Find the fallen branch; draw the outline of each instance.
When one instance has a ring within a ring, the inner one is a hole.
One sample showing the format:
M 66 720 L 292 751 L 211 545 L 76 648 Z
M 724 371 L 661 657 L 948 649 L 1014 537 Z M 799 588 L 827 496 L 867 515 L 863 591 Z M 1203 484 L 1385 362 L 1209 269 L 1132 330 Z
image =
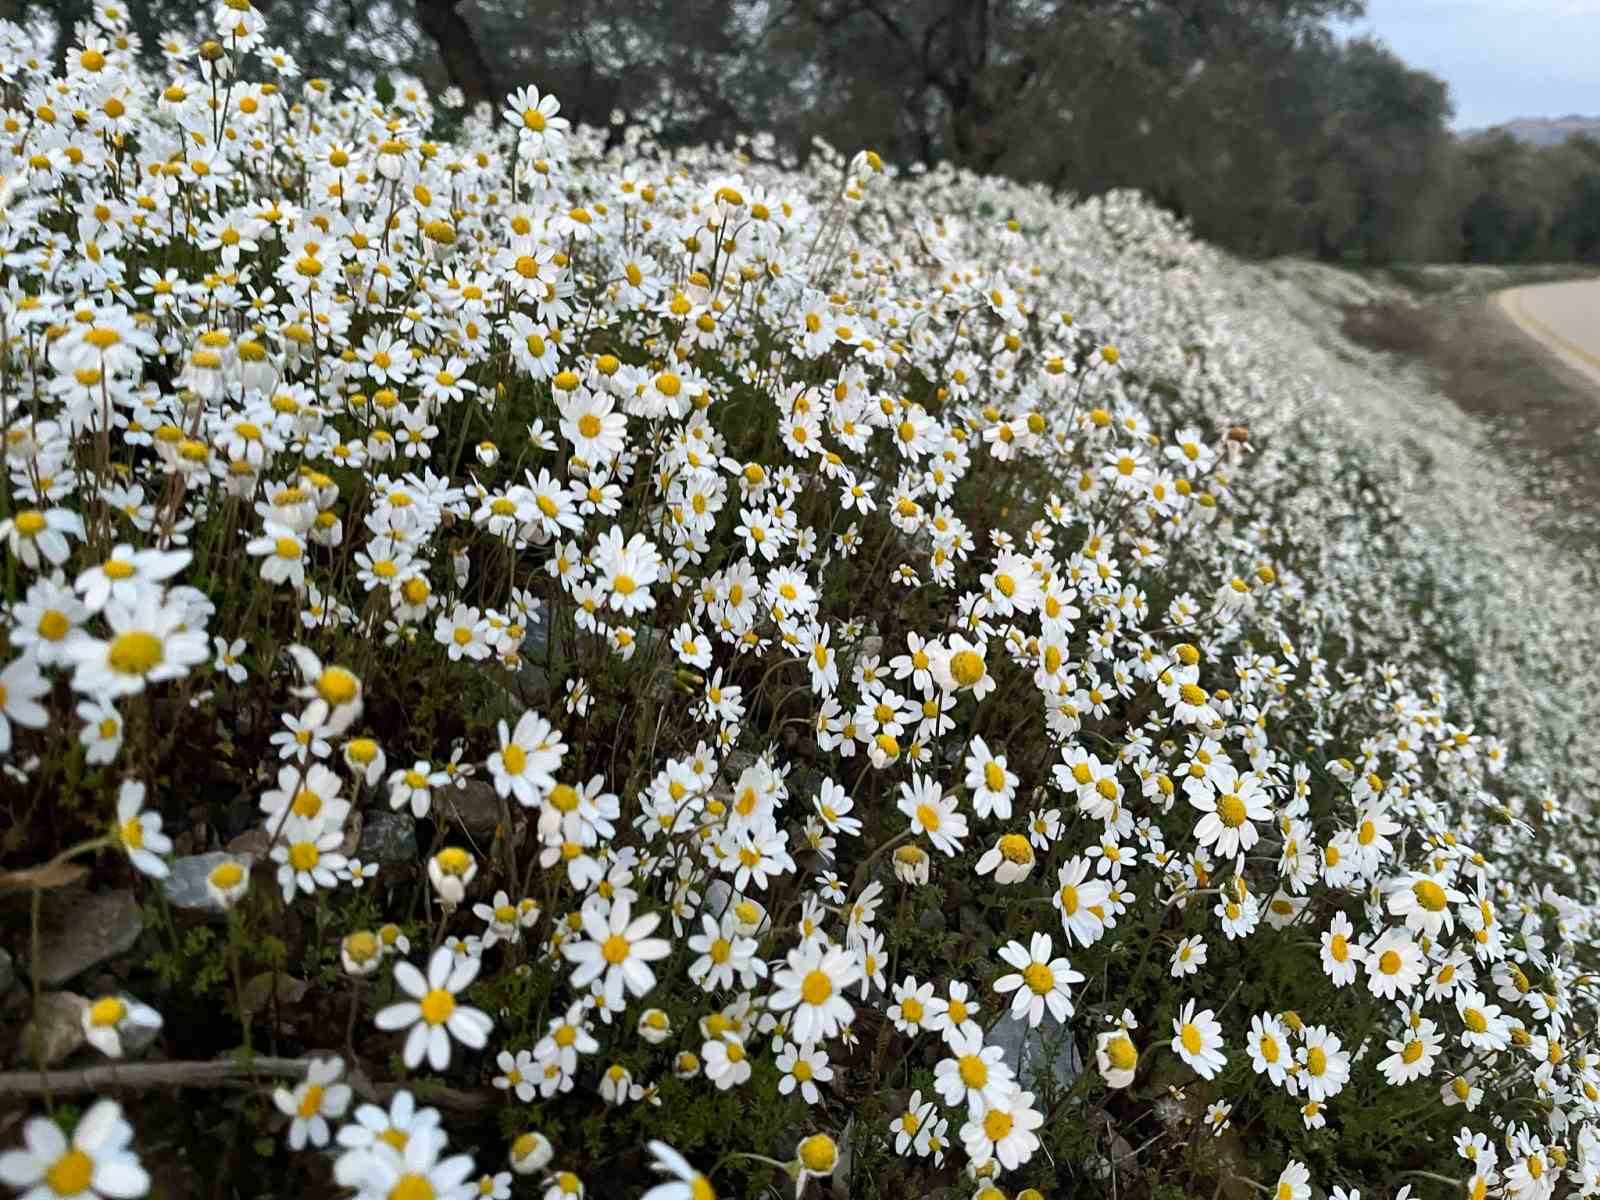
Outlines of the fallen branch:
M 247 1088 L 259 1079 L 299 1079 L 305 1075 L 311 1059 L 267 1057 L 103 1065 L 75 1070 L 0 1072 L 0 1099 L 166 1088 Z M 426 1084 L 375 1083 L 357 1071 L 346 1075 L 345 1080 L 362 1099 L 385 1103 L 401 1090 L 412 1090 L 419 1102 L 455 1112 L 485 1111 L 501 1099 L 498 1093 L 485 1090 L 468 1090 Z

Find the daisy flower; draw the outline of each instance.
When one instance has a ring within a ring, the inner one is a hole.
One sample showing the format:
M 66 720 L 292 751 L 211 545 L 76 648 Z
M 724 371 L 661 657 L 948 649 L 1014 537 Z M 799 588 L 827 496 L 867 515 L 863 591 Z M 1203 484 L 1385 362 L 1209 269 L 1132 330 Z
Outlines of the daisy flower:
M 1213 765 L 1204 782 L 1188 791 L 1189 803 L 1204 814 L 1195 827 L 1195 836 L 1202 848 L 1215 847 L 1215 852 L 1221 857 L 1231 857 L 1254 846 L 1260 835 L 1254 823 L 1269 820 L 1272 814 L 1269 799 L 1259 780 L 1252 775 L 1241 775 L 1229 764 L 1218 763 Z
M 1266 1074 L 1273 1085 L 1284 1086 L 1287 1079 L 1290 1092 L 1296 1091 L 1295 1076 L 1288 1074 L 1292 1063 L 1292 1055 L 1287 1034 L 1275 1016 L 1263 1013 L 1252 1017 L 1251 1027 L 1246 1039 L 1246 1045 L 1255 1074 Z
M 416 1197 L 420 1200 L 470 1200 L 476 1189 L 469 1179 L 475 1169 L 471 1155 L 462 1154 L 440 1159 L 447 1143 L 443 1129 L 431 1126 L 408 1137 L 399 1150 L 384 1140 L 376 1141 L 362 1159 L 360 1174 L 350 1183 L 362 1196 L 403 1198 Z
M 1105 933 L 1106 925 L 1096 910 L 1102 910 L 1110 894 L 1110 886 L 1103 880 L 1089 878 L 1091 864 L 1085 856 L 1074 856 L 1062 864 L 1058 872 L 1058 885 L 1050 901 L 1061 916 L 1064 931 L 1069 944 L 1074 941 L 1083 946 L 1091 945 Z
M 1399 1037 L 1386 1041 L 1386 1048 L 1392 1053 L 1378 1062 L 1378 1068 L 1390 1086 L 1400 1086 L 1430 1074 L 1442 1043 L 1436 1022 L 1426 1018 L 1417 1017 L 1414 1023 L 1408 1020 Z
M 1291 1159 L 1280 1173 L 1273 1192 L 1273 1200 L 1310 1200 L 1311 1194 L 1310 1175 L 1309 1168 L 1303 1163 Z
M 920 1089 L 913 1091 L 904 1110 L 890 1124 L 890 1130 L 895 1134 L 895 1153 L 903 1154 L 911 1146 L 919 1157 L 927 1154 L 930 1119 L 935 1113 L 934 1101 L 924 1101 Z
M 297 1151 L 309 1144 L 318 1147 L 326 1146 L 330 1139 L 329 1118 L 337 1119 L 343 1116 L 350 1103 L 352 1091 L 348 1085 L 334 1082 L 343 1074 L 345 1065 L 340 1057 L 313 1058 L 309 1061 L 306 1078 L 292 1090 L 282 1087 L 275 1089 L 272 1099 L 280 1112 L 291 1118 L 288 1137 L 290 1148 Z
M 517 1098 L 525 1103 L 531 1102 L 535 1094 L 534 1076 L 536 1070 L 533 1055 L 527 1050 L 520 1050 L 514 1055 L 508 1051 L 501 1051 L 497 1057 L 497 1065 L 500 1072 L 492 1081 L 496 1088 L 514 1093 Z
M 607 1006 L 614 1011 L 623 1008 L 626 994 L 642 997 L 655 987 L 656 978 L 648 963 L 665 958 L 671 953 L 671 942 L 649 936 L 661 922 L 660 913 L 648 913 L 633 919 L 629 900 L 619 899 L 605 916 L 590 907 L 582 914 L 582 927 L 588 938 L 562 943 L 561 953 L 576 966 L 570 981 L 574 988 L 581 989 L 602 976 Z
M 1028 948 L 1014 940 L 999 950 L 1000 957 L 1017 971 L 997 978 L 993 988 L 1001 994 L 1012 993 L 1011 1012 L 1014 1018 L 1026 1020 L 1031 1028 L 1039 1025 L 1047 1008 L 1057 1022 L 1064 1023 L 1074 1014 L 1069 985 L 1084 981 L 1084 975 L 1072 969 L 1066 957 L 1052 958 L 1052 939 L 1048 933 L 1034 932 Z
M 798 1088 L 805 1102 L 814 1105 L 820 1101 L 820 1093 L 816 1083 L 826 1083 L 834 1078 L 825 1053 L 813 1044 L 801 1045 L 785 1043 L 775 1059 L 775 1065 L 782 1074 L 778 1084 L 779 1094 L 788 1095 Z
M 494 1022 L 481 1010 L 458 1003 L 457 996 L 476 979 L 482 960 L 468 956 L 457 958 L 448 947 L 439 947 L 431 956 L 426 977 L 415 966 L 403 960 L 396 963 L 393 976 L 397 985 L 410 999 L 391 1004 L 375 1014 L 375 1025 L 382 1031 L 410 1028 L 403 1052 L 403 1060 L 408 1069 L 415 1069 L 426 1056 L 434 1071 L 443 1071 L 450 1063 L 452 1038 L 470 1049 L 482 1049 Z
M 69 1140 L 55 1121 L 43 1116 L 30 1118 L 23 1126 L 23 1147 L 0 1154 L 0 1181 L 29 1200 L 95 1200 L 100 1197 L 121 1200 L 147 1195 L 150 1178 L 130 1148 L 134 1133 L 117 1102 L 105 1099 L 96 1101 L 80 1119 Z
M 1421 948 L 1402 929 L 1387 929 L 1364 951 L 1369 990 L 1380 999 L 1396 999 L 1411 994 L 1427 970 L 1427 959 Z
M 1501 1006 L 1490 1003 L 1481 991 L 1470 988 L 1461 990 L 1455 998 L 1456 1008 L 1463 1025 L 1460 1041 L 1465 1048 L 1487 1051 L 1498 1051 L 1509 1047 L 1511 1038 L 1511 1023 L 1502 1013 Z
M 969 790 L 974 811 L 980 818 L 987 819 L 992 816 L 1002 820 L 1009 820 L 1012 814 L 1012 801 L 1020 779 L 1008 769 L 1006 756 L 993 754 L 980 736 L 972 740 L 964 765 L 966 770 L 965 785 Z
M 132 606 L 112 599 L 103 614 L 113 636 L 104 640 L 85 635 L 66 648 L 66 656 L 74 663 L 73 688 L 90 696 L 111 699 L 140 692 L 147 684 L 178 678 L 210 657 L 205 630 L 193 627 L 192 615 L 185 606 L 168 602 L 156 589 L 150 589 Z
M 785 965 L 773 973 L 774 992 L 768 1003 L 773 1012 L 793 1011 L 791 1035 L 801 1043 L 814 1043 L 830 1039 L 854 1018 L 854 1010 L 842 994 L 862 977 L 862 968 L 856 953 L 839 947 L 813 944 L 788 951 Z
M 1365 950 L 1353 941 L 1354 927 L 1343 911 L 1335 914 L 1321 937 L 1321 962 L 1324 971 L 1336 987 L 1344 987 L 1353 982 L 1360 964 L 1365 956 Z
M 1173 1019 L 1173 1037 L 1170 1044 L 1172 1050 L 1203 1079 L 1213 1079 L 1224 1065 L 1227 1058 L 1222 1050 L 1223 1041 L 1221 1026 L 1209 1008 L 1196 1014 L 1194 999 L 1186 1001 L 1179 1015 Z
M 998 686 L 986 665 L 986 644 L 970 641 L 955 633 L 946 644 L 929 646 L 930 671 L 936 684 L 945 692 L 970 691 L 976 700 L 982 700 Z
M 92 1045 L 110 1058 L 121 1058 L 124 1051 L 122 1039 L 130 1033 L 160 1030 L 163 1023 L 161 1015 L 152 1007 L 119 995 L 107 995 L 96 1000 L 83 1011 L 82 1024 L 86 1040 Z
M 1466 903 L 1466 894 L 1428 874 L 1414 873 L 1391 882 L 1387 889 L 1386 906 L 1391 915 L 1401 918 L 1406 928 L 1420 936 L 1434 938 L 1454 930 L 1454 918 L 1451 906 Z
M 1194 974 L 1206 963 L 1208 949 L 1203 937 L 1197 935 L 1183 938 L 1178 944 L 1170 959 L 1170 974 L 1173 979 L 1180 979 Z
M 1035 860 L 1035 853 L 1027 838 L 1021 834 L 1009 833 L 1001 836 L 996 842 L 979 860 L 975 867 L 975 873 L 981 877 L 993 873 L 996 884 L 1007 885 L 1022 881 L 1031 873 Z
M 530 710 L 521 715 L 514 729 L 508 729 L 505 721 L 498 721 L 500 749 L 489 757 L 488 765 L 497 795 L 513 797 L 524 807 L 534 807 L 555 785 L 554 771 L 558 769 L 565 754 L 565 748 L 560 734 L 537 712 Z
M 720 1090 L 728 1090 L 747 1081 L 751 1077 L 752 1069 L 744 1039 L 730 1033 L 718 1038 L 706 1041 L 701 1048 L 705 1076 Z
M 1137 1048 L 1126 1031 L 1120 1028 L 1099 1033 L 1096 1040 L 1096 1065 L 1109 1088 L 1121 1088 L 1129 1086 L 1135 1077 L 1139 1057 Z
M 1304 1043 L 1296 1056 L 1301 1068 L 1298 1078 L 1300 1086 L 1310 1100 L 1322 1102 L 1337 1094 L 1348 1080 L 1350 1071 L 1350 1056 L 1342 1047 L 1341 1040 L 1322 1026 L 1308 1026 L 1304 1031 Z
M 346 866 L 347 858 L 337 850 L 344 840 L 344 831 L 338 827 L 327 827 L 321 822 L 297 817 L 291 814 L 285 820 L 271 851 L 271 859 L 279 864 L 277 878 L 286 905 L 292 900 L 297 889 L 309 895 L 318 888 L 331 889 L 338 885 L 338 872 Z
M 886 1013 L 899 1031 L 909 1036 L 914 1036 L 925 1028 L 924 1021 L 928 1018 L 933 1002 L 934 985 L 930 981 L 919 986 L 914 977 L 908 975 L 902 983 L 895 984 L 892 990 L 894 1001 Z
M 162 831 L 162 818 L 158 812 L 144 810 L 145 786 L 141 781 L 124 780 L 119 787 L 115 832 L 118 841 L 137 870 L 154 878 L 163 879 L 169 875 L 169 867 L 161 856 L 171 852 L 172 841 Z
M 969 1037 L 963 1035 L 950 1044 L 951 1056 L 941 1060 L 935 1067 L 935 1089 L 948 1107 L 955 1107 L 964 1103 L 974 1112 L 983 1112 L 989 1105 L 1001 1102 L 1015 1090 L 1015 1081 L 1011 1069 L 1005 1062 L 1002 1047 L 982 1045 L 981 1035 Z
M 706 1176 L 697 1171 L 675 1150 L 662 1141 L 652 1140 L 647 1145 L 655 1161 L 651 1164 L 656 1170 L 672 1177 L 669 1181 L 658 1184 L 643 1195 L 642 1200 L 716 1200 L 715 1192 Z
M 1014 1170 L 1029 1160 L 1041 1144 L 1034 1131 L 1044 1123 L 1044 1115 L 1033 1107 L 1034 1093 L 1018 1089 L 997 1103 L 989 1105 L 982 1114 L 974 1113 L 961 1130 L 961 1136 L 971 1163 L 979 1168 L 996 1159 L 1005 1170 Z
M 431 1107 L 417 1108 L 411 1091 L 399 1090 L 386 1108 L 373 1104 L 362 1104 L 353 1115 L 353 1120 L 341 1126 L 336 1135 L 336 1142 L 344 1151 L 334 1162 L 334 1178 L 342 1187 L 354 1187 L 365 1168 L 367 1156 L 378 1142 L 398 1148 L 418 1136 L 425 1137 L 439 1126 L 439 1111 Z
M 945 795 L 936 779 L 913 772 L 911 781 L 900 783 L 900 798 L 897 807 L 910 821 L 912 833 L 925 836 L 946 855 L 953 856 L 960 852 L 962 840 L 968 835 L 966 816 L 958 811 L 956 797 Z

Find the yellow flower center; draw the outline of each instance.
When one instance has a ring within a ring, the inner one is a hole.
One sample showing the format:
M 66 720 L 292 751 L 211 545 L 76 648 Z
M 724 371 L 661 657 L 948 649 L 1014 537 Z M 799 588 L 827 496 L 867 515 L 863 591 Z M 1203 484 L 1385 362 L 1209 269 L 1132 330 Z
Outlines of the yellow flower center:
M 1439 912 L 1445 909 L 1447 900 L 1444 890 L 1432 880 L 1423 879 L 1414 883 L 1412 889 L 1418 903 L 1424 909 L 1431 912 Z
M 322 800 L 319 794 L 308 788 L 302 788 L 294 797 L 291 806 L 293 813 L 297 816 L 305 818 L 313 818 L 319 813 L 322 807 Z
M 627 960 L 630 952 L 630 943 L 620 934 L 613 933 L 608 936 L 601 945 L 602 956 L 607 963 L 613 965 L 618 965 Z
M 962 1055 L 958 1060 L 958 1073 L 963 1084 L 970 1089 L 980 1089 L 986 1086 L 988 1079 L 988 1068 L 984 1060 L 977 1054 Z
M 1414 1063 L 1421 1058 L 1424 1050 L 1424 1044 L 1419 1040 L 1410 1040 L 1405 1043 L 1401 1052 L 1402 1061 L 1408 1064 Z
M 543 132 L 546 127 L 546 117 L 536 108 L 530 107 L 523 110 L 521 116 L 524 127 L 533 132 Z
M 1386 975 L 1393 975 L 1397 973 L 1403 964 L 1402 956 L 1396 950 L 1390 949 L 1383 952 L 1379 958 L 1379 971 Z
M 1031 864 L 1034 860 L 1033 850 L 1025 837 L 1017 834 L 1006 834 L 999 839 L 998 845 L 1003 857 L 1008 861 L 1015 864 Z
M 74 1196 L 87 1192 L 93 1172 L 93 1162 L 87 1154 L 74 1148 L 69 1150 L 50 1167 L 45 1176 L 45 1182 L 58 1196 Z
M 342 667 L 329 665 L 320 674 L 316 683 L 316 689 L 320 697 L 331 706 L 337 707 L 354 701 L 359 693 L 359 681 L 353 673 Z
M 982 679 L 985 673 L 984 661 L 980 655 L 971 650 L 961 650 L 952 656 L 950 662 L 951 675 L 959 687 L 972 687 Z
M 997 1108 L 989 1111 L 983 1119 L 983 1128 L 986 1135 L 991 1141 L 996 1142 L 1002 1141 L 1011 1132 L 1014 1122 L 1013 1118 L 1009 1113 Z
M 1247 811 L 1244 802 L 1235 794 L 1229 793 L 1218 798 L 1216 810 L 1220 821 L 1229 828 L 1238 828 L 1245 824 L 1247 819 Z
M 1469 1008 L 1463 1014 L 1463 1022 L 1469 1031 L 1479 1034 L 1486 1032 L 1488 1023 L 1483 1012 L 1475 1008 Z
M 133 850 L 142 848 L 144 839 L 142 822 L 135 816 L 121 822 L 119 830 L 120 838 L 126 848 Z
M 1192 1055 L 1200 1053 L 1203 1047 L 1203 1038 L 1199 1029 L 1193 1023 L 1184 1023 L 1180 1031 L 1180 1041 L 1185 1050 Z
M 829 999 L 833 993 L 833 983 L 827 974 L 819 969 L 814 969 L 807 974 L 802 982 L 801 993 L 805 1003 L 815 1006 L 821 1005 Z
M 512 742 L 506 745 L 502 751 L 502 762 L 505 772 L 509 775 L 515 776 L 523 774 L 526 764 L 526 753 L 518 743 Z
M 297 1115 L 302 1118 L 310 1118 L 318 1114 L 322 1104 L 324 1095 L 324 1089 L 321 1085 L 313 1083 L 308 1085 L 297 1108 Z
M 806 1170 L 814 1173 L 825 1174 L 832 1171 L 837 1161 L 837 1147 L 832 1138 L 826 1134 L 818 1133 L 803 1140 L 798 1147 L 799 1159 Z
M 436 1200 L 436 1191 L 426 1175 L 409 1173 L 401 1176 L 388 1193 L 387 1200 Z
M 344 949 L 351 959 L 359 963 L 369 962 L 379 951 L 379 943 L 377 937 L 372 932 L 363 930 L 349 935 L 344 941 Z
M 123 1019 L 127 1011 L 125 1003 L 115 996 L 107 996 L 96 1001 L 89 1010 L 90 1024 L 98 1028 L 114 1027 Z
M 983 772 L 985 787 L 992 792 L 1003 792 L 1005 787 L 1005 771 L 999 764 L 991 760 L 984 764 Z
M 220 864 L 211 871 L 208 877 L 212 884 L 222 890 L 227 890 L 237 886 L 243 877 L 243 870 L 237 862 L 229 861 Z
M 1052 969 L 1048 963 L 1032 962 L 1022 971 L 1024 980 L 1029 988 L 1038 995 L 1046 995 L 1055 988 L 1055 977 Z
M 145 675 L 163 662 L 164 650 L 161 640 L 151 633 L 140 631 L 131 631 L 119 635 L 111 642 L 107 655 L 107 661 L 112 670 L 122 675 Z
M 288 854 L 288 862 L 295 871 L 311 871 L 317 866 L 320 859 L 320 854 L 316 845 L 311 841 L 295 842 L 290 848 Z
M 421 1015 L 428 1024 L 436 1026 L 443 1024 L 450 1018 L 456 1007 L 455 997 L 448 991 L 441 988 L 434 988 L 427 993 L 420 1003 Z
M 1138 1059 L 1138 1053 L 1130 1039 L 1125 1036 L 1119 1036 L 1108 1041 L 1105 1048 L 1107 1057 L 1113 1068 L 1122 1071 L 1134 1069 Z
M 1327 1059 L 1326 1052 L 1318 1045 L 1309 1049 L 1307 1053 L 1306 1064 L 1307 1072 L 1314 1077 L 1319 1077 L 1325 1073 L 1327 1068 Z
M 577 425 L 580 434 L 587 439 L 593 439 L 599 436 L 603 428 L 601 419 L 592 412 L 586 412 L 580 416 Z
M 1269 1063 L 1275 1063 L 1279 1060 L 1280 1050 L 1277 1040 L 1270 1034 L 1264 1034 L 1260 1040 L 1259 1049 L 1262 1058 Z

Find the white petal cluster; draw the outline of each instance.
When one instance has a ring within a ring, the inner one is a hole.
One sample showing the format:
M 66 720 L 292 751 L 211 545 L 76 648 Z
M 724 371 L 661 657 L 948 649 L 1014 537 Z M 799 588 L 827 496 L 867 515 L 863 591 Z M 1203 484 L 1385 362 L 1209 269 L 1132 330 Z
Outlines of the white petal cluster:
M 6 792 L 42 804 L 68 779 L 93 826 L 63 857 L 165 880 L 201 782 L 224 776 L 260 805 L 256 854 L 228 856 L 205 881 L 232 930 L 313 929 L 374 1046 L 347 1079 L 339 1030 L 273 1102 L 290 1148 L 339 1146 L 336 1180 L 359 1197 L 504 1195 L 524 1175 L 550 1196 L 612 1195 L 544 1131 L 637 1118 L 666 1200 L 705 1200 L 721 1184 L 651 1133 L 665 1087 L 788 1108 L 786 1146 L 689 1147 L 699 1163 L 780 1153 L 798 1186 L 834 1172 L 862 1078 L 896 1099 L 890 1121 L 853 1127 L 935 1191 L 959 1167 L 979 1189 L 1080 1179 L 1060 1129 L 1125 1107 L 1129 1143 L 1155 1144 L 1169 1084 L 1208 1098 L 1191 1132 L 1245 1131 L 1295 1200 L 1372 1097 L 1414 1116 L 1429 1175 L 1512 1200 L 1600 1194 L 1594 849 L 1595 651 L 1560 583 L 1539 581 L 1502 505 L 1360 442 L 1362 402 L 1321 395 L 1301 367 L 1326 352 L 1261 289 L 1140 198 L 1116 193 L 1081 205 L 943 168 L 903 173 L 822 147 L 799 169 L 766 137 L 730 154 L 576 127 L 535 87 L 444 128 L 425 88 L 403 80 L 391 99 L 301 78 L 249 0 L 222 0 L 203 48 L 175 41 L 160 79 L 137 67 L 121 7 L 99 2 L 55 78 L 18 27 L 0 22 L 0 455 L 1 766 Z M 149 1187 L 120 1107 L 102 1099 L 73 1128 L 31 1117 L 0 1176 L 26 1195 L 139 1196 Z M 349 1112 L 385 1055 L 540 1113 L 496 1174 L 404 1090 Z M 84 1016 L 91 1044 L 113 1058 L 178 1022 L 112 994 Z M 397 872 L 367 860 L 372 828 L 437 834 Z M 1091 1074 L 1069 1091 L 1039 1061 L 1040 1046 Z M 376 905 L 375 929 L 328 921 Z

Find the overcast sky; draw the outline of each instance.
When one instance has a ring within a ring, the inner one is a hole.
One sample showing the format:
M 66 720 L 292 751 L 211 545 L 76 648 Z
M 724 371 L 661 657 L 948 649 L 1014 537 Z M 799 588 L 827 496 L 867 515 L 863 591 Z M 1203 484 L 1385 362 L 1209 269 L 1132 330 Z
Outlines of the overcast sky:
M 1373 32 L 1406 62 L 1437 75 L 1449 83 L 1456 110 L 1456 127 L 1480 127 L 1523 116 L 1600 115 L 1600 0 L 1367 0 L 1367 17 L 1349 28 L 1356 33 Z

